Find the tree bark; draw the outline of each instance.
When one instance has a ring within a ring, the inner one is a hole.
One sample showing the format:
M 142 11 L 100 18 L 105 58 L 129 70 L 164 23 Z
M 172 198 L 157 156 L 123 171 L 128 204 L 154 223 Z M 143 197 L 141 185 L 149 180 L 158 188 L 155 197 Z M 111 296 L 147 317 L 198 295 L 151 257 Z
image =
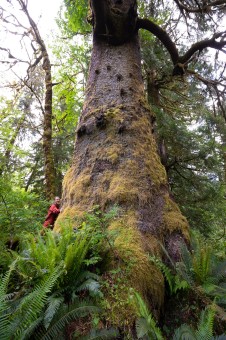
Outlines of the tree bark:
M 176 204 L 170 199 L 166 174 L 165 170 L 159 158 L 153 132 L 153 116 L 145 97 L 141 69 L 141 59 L 137 33 L 133 32 L 132 36 L 117 44 L 114 39 L 103 39 L 103 35 L 94 34 L 93 48 L 85 101 L 78 129 L 72 166 L 64 178 L 63 189 L 63 211 L 59 216 L 56 225 L 56 231 L 70 216 L 72 220 L 97 204 L 104 211 L 109 211 L 116 203 L 119 208 L 119 215 L 108 228 L 119 231 L 114 243 L 120 263 L 132 264 L 127 279 L 130 285 L 140 292 L 151 303 L 153 311 L 159 311 L 163 302 L 164 292 L 164 284 L 162 275 L 149 260 L 148 254 L 163 254 L 159 242 L 163 244 L 173 259 L 177 259 L 180 240 L 189 238 L 187 221 L 181 214 Z

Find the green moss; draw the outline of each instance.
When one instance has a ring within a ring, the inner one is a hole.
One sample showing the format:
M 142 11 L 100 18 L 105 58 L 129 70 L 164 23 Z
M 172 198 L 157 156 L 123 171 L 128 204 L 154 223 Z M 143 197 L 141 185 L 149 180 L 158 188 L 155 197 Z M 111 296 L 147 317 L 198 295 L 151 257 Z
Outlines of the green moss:
M 168 194 L 164 196 L 165 201 L 165 205 L 163 213 L 163 219 L 166 233 L 172 233 L 176 231 L 179 232 L 188 240 L 190 239 L 189 232 L 189 228 L 187 219 L 182 215 L 179 208 L 176 203 L 171 200 Z
M 118 235 L 114 243 L 114 247 L 118 255 L 120 261 L 120 265 L 123 270 L 128 273 L 127 279 L 130 287 L 134 288 L 137 291 L 148 301 L 152 304 L 160 307 L 163 302 L 164 292 L 164 281 L 161 273 L 149 260 L 147 251 L 141 235 L 137 227 L 137 218 L 135 213 L 131 211 L 126 214 L 122 219 L 114 221 L 109 228 L 118 231 Z
M 127 334 L 129 330 L 134 323 L 137 317 L 137 311 L 136 306 L 134 302 L 131 297 L 131 289 L 127 280 L 126 273 L 119 269 L 117 272 L 112 271 L 107 273 L 103 276 L 103 281 L 102 290 L 104 294 L 104 300 L 102 300 L 103 318 L 112 326 L 120 327 L 127 330 Z
M 135 184 L 136 184 L 134 178 L 126 177 L 124 177 L 122 173 L 115 173 L 112 178 L 108 192 L 108 194 L 107 198 L 109 201 L 113 201 L 117 203 L 130 202 L 138 201 L 139 194 L 139 190 Z
M 167 183 L 167 179 L 166 172 L 164 167 L 161 163 L 157 150 L 156 142 L 152 134 L 147 132 L 147 127 L 151 125 L 148 118 L 149 117 L 145 116 L 140 119 L 133 122 L 130 128 L 143 136 L 143 138 L 135 138 L 133 156 L 137 159 L 139 158 L 144 160 L 145 167 L 144 168 L 144 173 L 148 176 L 150 176 L 152 183 L 158 187 L 163 184 L 165 185 Z
M 164 295 L 164 280 L 160 271 L 156 268 L 154 264 L 149 261 L 148 254 L 144 245 L 142 237 L 136 226 L 137 222 L 136 214 L 129 210 L 124 216 L 119 219 L 114 220 L 109 227 L 109 230 L 117 231 L 117 236 L 114 241 L 114 257 L 109 265 L 109 271 L 104 274 L 104 293 L 105 299 L 103 303 L 104 313 L 104 318 L 112 325 L 126 329 L 130 329 L 138 316 L 137 308 L 132 297 L 134 290 L 138 292 L 148 304 L 156 310 L 160 310 L 163 303 Z
M 123 115 L 124 117 L 122 109 L 124 107 L 121 105 L 107 109 L 105 114 L 106 118 L 110 121 L 115 120 L 113 121 L 122 122 L 123 120 Z
M 104 155 L 100 154 L 99 157 L 105 159 L 103 160 L 108 160 L 110 163 L 115 164 L 117 163 L 122 152 L 122 146 L 116 143 L 114 144 L 110 144 L 110 145 L 105 147 L 105 151 Z
M 162 256 L 162 249 L 160 245 L 160 241 L 163 245 L 164 241 L 158 238 L 151 234 L 147 233 L 144 234 L 141 234 L 142 242 L 144 248 L 146 252 L 157 257 L 161 258 Z

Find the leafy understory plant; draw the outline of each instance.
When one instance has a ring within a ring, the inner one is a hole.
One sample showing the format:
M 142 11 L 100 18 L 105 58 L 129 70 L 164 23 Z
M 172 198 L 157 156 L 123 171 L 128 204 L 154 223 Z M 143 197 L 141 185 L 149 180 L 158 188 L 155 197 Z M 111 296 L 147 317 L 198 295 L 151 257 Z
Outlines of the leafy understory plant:
M 202 244 L 198 241 L 194 242 L 193 240 L 193 251 L 190 253 L 185 244 L 182 244 L 181 249 L 181 255 L 182 261 L 176 264 L 176 268 L 178 275 L 186 281 L 189 285 L 191 287 L 195 289 L 198 287 L 203 290 L 204 293 L 215 298 L 217 303 L 225 304 L 226 292 L 226 260 L 220 260 L 216 257 L 211 248 L 208 244 Z
M 195 329 L 190 326 L 186 324 L 184 324 L 177 329 L 174 334 L 173 340 L 222 340 L 226 338 L 226 334 L 223 334 L 217 337 L 213 337 L 213 329 L 215 313 L 214 305 L 211 305 L 201 312 L 201 314 L 197 327 L 197 329 Z
M 159 258 L 155 256 L 149 256 L 150 260 L 155 264 L 158 269 L 160 269 L 166 280 L 168 284 L 170 290 L 170 294 L 172 295 L 177 293 L 180 290 L 188 289 L 190 287 L 189 286 L 188 282 L 180 277 L 176 272 L 174 274 L 173 270 L 163 263 L 160 258 Z
M 21 299 L 17 303 L 16 307 L 11 303 L 9 303 L 13 301 L 9 300 L 7 302 L 7 295 L 3 295 L 7 288 L 6 284 L 8 284 L 9 280 L 9 276 L 12 271 L 11 267 L 3 279 L 3 283 L 2 287 L 5 288 L 1 290 L 2 295 L 1 300 L 3 303 L 0 308 L 1 313 L 0 318 L 0 339 L 25 339 L 28 334 L 32 333 L 41 321 L 40 315 L 46 303 L 48 296 L 62 272 L 62 263 L 60 263 L 51 274 L 46 276 L 44 280 L 35 287 L 33 291 L 26 295 Z
M 91 245 L 91 234 L 86 232 L 86 225 L 75 231 L 71 228 L 62 228 L 61 234 L 57 234 L 49 230 L 44 237 L 39 236 L 27 235 L 24 240 L 20 253 L 11 252 L 16 260 L 11 266 L 10 269 L 3 278 L 0 287 L 0 339 L 7 340 L 12 338 L 16 340 L 27 339 L 53 339 L 65 333 L 65 327 L 70 323 L 77 319 L 99 313 L 100 309 L 96 306 L 96 300 L 102 296 L 100 291 L 99 276 L 89 271 L 86 261 L 92 256 Z M 7 294 L 7 288 L 10 282 L 10 290 L 16 290 L 11 294 Z M 9 276 L 14 271 L 13 277 Z
M 134 292 L 134 296 L 138 311 L 139 317 L 136 321 L 136 330 L 138 339 L 155 340 L 162 340 L 164 339 L 160 329 L 157 326 L 156 322 L 153 317 L 144 301 L 138 292 Z
M 45 312 L 44 318 L 40 326 L 34 335 L 34 339 L 51 340 L 56 338 L 65 334 L 65 328 L 69 323 L 78 319 L 83 318 L 89 315 L 95 314 L 100 312 L 100 308 L 94 305 L 92 300 L 87 299 L 80 299 L 77 297 L 69 304 L 64 302 L 59 304 L 58 308 L 53 308 L 52 312 L 49 305 L 49 310 Z
M 9 269 L 3 277 L 1 277 L 0 290 L 0 339 L 2 334 L 4 335 L 4 328 L 5 330 L 8 326 L 9 320 L 8 321 L 9 315 L 8 300 L 14 295 L 12 294 L 7 294 L 7 291 L 11 273 L 15 269 L 16 261 L 13 261 Z
M 79 340 L 99 340 L 112 339 L 116 339 L 119 334 L 118 330 L 114 328 L 109 328 L 111 329 L 99 329 L 101 330 L 92 329 L 88 335 L 87 336 L 79 337 Z

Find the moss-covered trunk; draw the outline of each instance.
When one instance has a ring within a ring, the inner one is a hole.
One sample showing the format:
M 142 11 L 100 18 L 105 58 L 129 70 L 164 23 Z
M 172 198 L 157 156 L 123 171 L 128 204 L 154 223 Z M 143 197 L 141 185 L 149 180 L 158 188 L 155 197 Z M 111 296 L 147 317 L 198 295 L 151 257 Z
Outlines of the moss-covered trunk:
M 102 210 L 106 211 L 116 204 L 119 206 L 119 217 L 114 220 L 109 228 L 118 230 L 118 235 L 114 243 L 117 254 L 122 263 L 130 264 L 127 274 L 128 286 L 134 287 L 152 304 L 153 310 L 159 310 L 163 302 L 164 292 L 164 284 L 162 274 L 149 262 L 148 253 L 161 254 L 161 248 L 158 241 L 164 244 L 170 255 L 175 258 L 178 253 L 178 243 L 183 238 L 188 238 L 188 228 L 186 219 L 182 216 L 177 206 L 169 197 L 168 185 L 165 170 L 161 163 L 158 155 L 152 126 L 153 116 L 144 94 L 144 88 L 141 71 L 141 59 L 138 39 L 136 31 L 122 42 L 120 33 L 114 40 L 110 34 L 106 39 L 102 39 L 104 27 L 100 27 L 99 34 L 94 34 L 94 42 L 85 101 L 78 129 L 72 166 L 65 177 L 63 187 L 63 210 L 58 219 L 56 229 L 69 217 L 73 218 L 89 210 L 95 205 L 99 205 Z M 121 25 L 124 30 L 126 25 Z

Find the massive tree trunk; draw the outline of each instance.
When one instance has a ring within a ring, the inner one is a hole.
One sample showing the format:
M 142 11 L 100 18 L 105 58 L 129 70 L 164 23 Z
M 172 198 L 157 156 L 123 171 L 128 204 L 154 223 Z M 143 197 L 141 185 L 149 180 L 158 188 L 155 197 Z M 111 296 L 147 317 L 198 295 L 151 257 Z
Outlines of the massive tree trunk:
M 86 97 L 77 132 L 74 155 L 73 164 L 65 177 L 63 187 L 63 211 L 58 218 L 56 229 L 69 217 L 73 218 L 97 205 L 104 211 L 111 209 L 116 203 L 119 207 L 120 215 L 109 228 L 117 229 L 119 233 L 115 241 L 118 257 L 126 262 L 132 264 L 127 278 L 132 286 L 139 291 L 151 302 L 153 309 L 158 310 L 163 302 L 164 290 L 164 284 L 162 276 L 156 268 L 148 261 L 148 254 L 161 254 L 161 249 L 159 241 L 165 246 L 170 255 L 175 259 L 178 254 L 178 244 L 181 239 L 188 239 L 188 228 L 186 219 L 182 216 L 177 206 L 170 198 L 165 170 L 159 159 L 152 126 L 153 116 L 145 97 L 144 88 L 141 71 L 141 60 L 138 37 L 133 23 L 128 27 L 128 21 L 136 20 L 136 13 L 134 7 L 134 1 L 120 1 L 119 7 L 124 16 L 117 29 L 109 25 L 105 32 L 103 27 L 97 29 L 96 11 L 101 11 L 101 6 L 97 8 L 93 0 L 93 7 L 95 24 L 92 56 L 86 93 Z M 106 7 L 102 17 L 106 18 Z M 132 9 L 135 11 L 131 20 Z

